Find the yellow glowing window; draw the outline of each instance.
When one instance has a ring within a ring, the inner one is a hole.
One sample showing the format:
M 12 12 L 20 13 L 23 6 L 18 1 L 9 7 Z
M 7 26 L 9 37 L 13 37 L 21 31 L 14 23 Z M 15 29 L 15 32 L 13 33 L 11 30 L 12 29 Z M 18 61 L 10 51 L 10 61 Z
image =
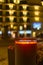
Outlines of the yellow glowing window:
M 35 5 L 37 6 L 34 6 L 35 11 L 36 10 L 39 10 L 39 6 Z

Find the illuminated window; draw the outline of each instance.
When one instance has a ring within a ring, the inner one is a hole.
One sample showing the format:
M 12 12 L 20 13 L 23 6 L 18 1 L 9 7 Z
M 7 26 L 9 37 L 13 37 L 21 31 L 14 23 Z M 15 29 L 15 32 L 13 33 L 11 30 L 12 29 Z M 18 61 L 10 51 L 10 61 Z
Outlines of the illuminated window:
M 37 6 L 34 6 L 35 11 L 36 10 L 39 10 L 39 6 L 35 5 Z
M 0 31 L 0 35 L 2 35 L 2 31 Z
M 34 13 L 35 15 L 39 15 L 39 11 L 35 11 Z
M 13 9 L 14 4 L 13 6 L 13 4 L 9 4 L 9 8 L 12 9 Z
M 33 32 L 33 37 L 36 37 L 36 32 Z
M 12 38 L 15 38 L 16 36 L 14 32 L 12 35 Z
M 28 6 L 29 5 L 22 5 L 23 9 L 26 10 Z
M 35 17 L 35 21 L 39 21 L 39 17 Z
M 11 28 L 13 28 L 13 24 L 11 24 Z
M 24 24 L 24 28 L 28 27 L 26 26 L 28 25 Z
M 36 22 L 33 23 L 33 28 L 39 30 L 40 30 L 41 26 L 41 23 L 39 22 L 34 23 Z
M 43 0 L 41 1 L 42 7 L 43 5 Z
M 18 27 L 21 29 L 19 30 L 23 30 L 23 26 Z
M 25 17 L 24 15 L 23 20 L 25 22 L 27 22 L 28 17 Z
M 4 1 L 5 0 L 0 0 L 0 3 L 3 3 Z
M 27 11 L 23 11 L 23 15 L 27 16 L 25 15 L 27 15 Z
M 13 29 L 16 30 L 17 30 L 17 26 L 14 26 Z
M 12 15 L 14 12 L 14 10 L 9 10 L 9 14 Z
M 12 23 L 14 19 L 14 16 L 9 16 L 9 19 Z
M 16 4 L 19 4 L 20 2 L 20 0 L 14 0 L 12 1 Z
M 24 30 L 26 31 L 23 30 L 18 32 L 20 33 L 18 34 L 25 34 L 23 33 L 27 34 L 31 34 L 33 32 L 30 30 Z

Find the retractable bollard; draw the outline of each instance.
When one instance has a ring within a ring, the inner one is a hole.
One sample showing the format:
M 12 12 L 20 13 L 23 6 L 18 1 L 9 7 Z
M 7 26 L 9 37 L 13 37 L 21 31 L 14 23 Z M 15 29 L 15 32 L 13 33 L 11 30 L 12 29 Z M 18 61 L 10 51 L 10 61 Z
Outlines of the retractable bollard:
M 37 49 L 37 44 L 36 40 L 31 40 L 33 41 L 29 40 L 16 40 L 15 43 L 15 65 L 37 65 L 36 62 L 36 56 L 37 52 L 35 51 L 37 51 L 36 47 Z
M 9 46 L 8 49 L 8 59 L 9 65 L 15 65 L 15 54 L 14 47 L 13 46 Z

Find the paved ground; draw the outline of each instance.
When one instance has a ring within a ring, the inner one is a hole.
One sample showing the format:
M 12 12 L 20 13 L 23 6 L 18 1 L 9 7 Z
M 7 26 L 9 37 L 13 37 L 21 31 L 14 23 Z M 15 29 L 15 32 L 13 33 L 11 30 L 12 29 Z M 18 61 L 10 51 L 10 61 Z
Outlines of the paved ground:
M 0 41 L 0 65 L 8 65 L 8 51 L 7 46 L 8 44 L 12 44 L 12 42 L 8 41 L 8 43 L 4 42 L 6 43 L 4 45 L 3 41 Z M 43 55 L 43 42 L 41 42 L 36 46 L 38 47 L 38 51 L 39 59 L 39 61 L 41 57 L 42 59 Z M 2 45 L 2 43 L 3 43 L 3 44 Z
M 0 47 L 0 65 L 8 65 L 8 54 L 7 47 Z

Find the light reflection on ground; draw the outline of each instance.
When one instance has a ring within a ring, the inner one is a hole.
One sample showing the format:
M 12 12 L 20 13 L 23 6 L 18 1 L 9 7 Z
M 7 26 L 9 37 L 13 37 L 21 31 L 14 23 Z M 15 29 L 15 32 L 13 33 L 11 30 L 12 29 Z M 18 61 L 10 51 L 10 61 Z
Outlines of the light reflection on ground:
M 8 58 L 7 47 L 0 47 L 0 65 L 8 65 Z

